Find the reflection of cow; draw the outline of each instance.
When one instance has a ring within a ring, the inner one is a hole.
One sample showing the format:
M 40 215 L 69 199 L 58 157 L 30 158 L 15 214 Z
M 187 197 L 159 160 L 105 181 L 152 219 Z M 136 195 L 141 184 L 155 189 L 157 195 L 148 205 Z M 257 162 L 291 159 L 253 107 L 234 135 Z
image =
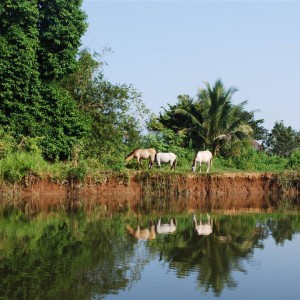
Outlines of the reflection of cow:
M 200 235 L 207 236 L 211 234 L 212 232 L 212 222 L 210 218 L 210 215 L 207 214 L 207 219 L 208 219 L 207 223 L 203 224 L 201 218 L 199 224 L 197 224 L 197 220 L 195 215 L 193 216 L 193 220 L 195 228 L 199 236 Z
M 171 218 L 169 223 L 161 223 L 161 218 L 160 218 L 157 224 L 156 228 L 156 232 L 159 234 L 172 233 L 176 231 L 176 221 Z
M 134 237 L 139 240 L 153 240 L 156 238 L 155 225 L 151 225 L 150 228 L 143 228 L 142 230 L 138 224 L 136 231 L 129 225 L 127 225 L 126 228 L 127 232 Z
M 145 228 L 141 229 L 139 224 L 136 229 L 133 228 L 129 225 L 126 226 L 126 231 L 131 235 L 137 239 L 140 240 L 152 240 L 156 238 L 156 233 L 159 234 L 163 234 L 172 233 L 176 231 L 176 221 L 171 218 L 169 223 L 161 223 L 161 219 L 159 219 L 156 226 L 151 222 L 151 224 L 150 228 Z

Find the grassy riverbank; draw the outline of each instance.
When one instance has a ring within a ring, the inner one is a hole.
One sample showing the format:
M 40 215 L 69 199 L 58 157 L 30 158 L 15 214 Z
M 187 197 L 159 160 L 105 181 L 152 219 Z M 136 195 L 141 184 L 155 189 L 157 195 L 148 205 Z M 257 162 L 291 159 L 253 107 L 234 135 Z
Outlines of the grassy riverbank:
M 50 163 L 43 159 L 42 155 L 38 153 L 22 151 L 16 151 L 8 154 L 0 160 L 0 180 L 13 183 L 21 180 L 27 176 L 33 174 L 38 177 L 44 177 L 49 176 L 62 179 L 70 177 L 82 180 L 87 177 L 95 177 L 104 172 L 110 172 L 114 171 L 128 173 L 134 173 L 137 169 L 137 161 L 133 160 L 127 163 L 122 159 L 115 163 L 108 164 L 94 159 L 81 159 L 77 162 L 72 161 L 58 162 Z M 231 158 L 215 157 L 213 160 L 213 165 L 211 169 L 211 173 L 236 172 L 283 172 L 288 170 L 293 171 L 299 170 L 298 165 L 293 164 L 290 158 L 285 158 L 274 155 L 269 155 L 263 152 L 259 153 L 254 150 L 243 153 L 237 157 Z M 177 168 L 175 172 L 181 174 L 190 173 L 194 154 L 192 151 L 187 151 L 185 154 L 178 157 Z M 153 168 L 150 172 L 169 172 L 170 165 L 163 165 L 161 169 Z M 139 170 L 148 171 L 147 162 L 143 160 L 143 167 Z M 205 172 L 205 166 L 203 168 Z
M 33 183 L 47 179 L 52 182 L 55 182 L 61 185 L 68 185 L 73 187 L 73 183 L 79 184 L 83 187 L 87 181 L 97 184 L 107 182 L 111 177 L 114 182 L 127 185 L 133 178 L 137 183 L 147 181 L 149 177 L 155 178 L 155 185 L 159 184 L 160 187 L 167 187 L 180 177 L 180 180 L 192 176 L 191 167 L 194 153 L 188 151 L 183 155 L 178 158 L 177 170 L 170 171 L 170 165 L 163 165 L 161 169 L 154 168 L 148 171 L 146 160 L 138 172 L 136 159 L 126 164 L 124 160 L 123 162 L 115 165 L 109 165 L 94 159 L 81 159 L 77 162 L 71 161 L 50 163 L 43 159 L 42 155 L 38 152 L 15 151 L 8 154 L 0 160 L 0 179 L 2 187 L 11 185 L 24 186 L 29 186 Z M 277 186 L 282 190 L 294 189 L 295 191 L 300 190 L 300 174 L 297 164 L 292 163 L 294 158 L 284 158 L 273 155 L 268 155 L 262 152 L 251 151 L 234 158 L 230 158 L 214 157 L 213 164 L 210 175 L 225 177 L 229 174 L 236 174 L 263 173 L 274 174 Z M 202 166 L 204 172 L 207 166 Z M 196 174 L 200 174 L 198 168 Z M 203 176 L 208 175 L 203 172 Z

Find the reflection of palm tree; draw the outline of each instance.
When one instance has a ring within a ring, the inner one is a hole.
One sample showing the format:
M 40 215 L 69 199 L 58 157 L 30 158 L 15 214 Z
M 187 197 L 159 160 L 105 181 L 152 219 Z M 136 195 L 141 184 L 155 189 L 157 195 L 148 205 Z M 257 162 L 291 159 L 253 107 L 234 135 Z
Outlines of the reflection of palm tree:
M 231 274 L 233 270 L 237 270 L 241 272 L 245 272 L 241 264 L 242 260 L 252 255 L 253 247 L 258 245 L 258 233 L 255 229 L 255 220 L 251 219 L 245 223 L 243 218 L 223 218 L 225 219 L 217 222 L 213 234 L 206 236 L 198 236 L 193 227 L 190 220 L 180 220 L 180 224 L 189 229 L 180 230 L 171 236 L 164 237 L 163 243 L 150 244 L 151 248 L 156 248 L 161 254 L 162 259 L 169 262 L 171 268 L 177 270 L 177 277 L 183 277 L 187 276 L 192 272 L 198 271 L 197 281 L 198 279 L 199 289 L 205 292 L 212 290 L 217 296 L 221 294 L 224 288 L 234 288 L 237 284 L 234 280 Z M 227 239 L 219 239 L 217 235 L 231 237 Z
M 230 287 L 235 287 L 236 283 L 231 276 L 231 272 L 233 268 L 232 262 L 233 254 L 230 250 L 226 245 L 222 244 L 215 238 L 211 237 L 212 238 L 207 239 L 207 248 L 199 266 L 199 273 L 198 277 L 199 287 L 202 291 L 208 292 L 211 288 L 214 291 L 215 295 L 220 295 L 225 286 Z
M 292 240 L 292 237 L 295 231 L 293 228 L 293 222 L 291 217 L 289 217 L 289 218 L 277 220 L 271 220 L 267 223 L 272 232 L 272 235 L 274 239 L 277 244 L 283 244 L 285 240 Z

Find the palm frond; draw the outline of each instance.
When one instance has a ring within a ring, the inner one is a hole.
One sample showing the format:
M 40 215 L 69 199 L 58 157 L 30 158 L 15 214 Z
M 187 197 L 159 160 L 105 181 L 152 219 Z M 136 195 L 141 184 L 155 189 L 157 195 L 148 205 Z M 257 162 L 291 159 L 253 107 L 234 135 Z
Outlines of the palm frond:
M 222 141 L 220 140 L 230 141 L 232 137 L 232 135 L 230 134 L 222 134 L 218 136 L 213 140 L 215 141 L 219 140 Z
M 199 119 L 194 116 L 194 115 L 187 111 L 188 110 L 177 108 L 179 109 L 175 109 L 174 113 L 178 115 L 180 115 L 187 119 L 193 126 L 202 127 L 202 124 Z
M 204 126 L 203 127 L 204 123 L 200 122 L 202 121 L 202 115 L 200 119 L 199 115 L 196 116 L 193 114 L 184 109 L 175 109 L 174 113 L 182 116 L 182 117 L 186 118 L 187 122 L 185 122 L 190 124 L 187 128 L 183 128 L 185 129 L 185 132 L 190 131 L 190 132 L 194 132 L 200 137 L 205 141 L 207 140 L 206 134 L 206 130 Z

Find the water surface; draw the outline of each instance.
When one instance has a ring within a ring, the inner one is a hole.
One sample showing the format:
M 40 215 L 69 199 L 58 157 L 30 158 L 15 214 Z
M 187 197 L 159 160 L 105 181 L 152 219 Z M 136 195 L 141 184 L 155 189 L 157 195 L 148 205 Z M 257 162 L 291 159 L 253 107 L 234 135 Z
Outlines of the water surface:
M 162 201 L 158 203 L 154 201 L 141 202 L 134 210 L 130 205 L 120 205 L 112 212 L 107 206 L 95 205 L 90 211 L 79 205 L 73 205 L 46 211 L 31 209 L 25 205 L 0 205 L 0 299 L 173 299 L 298 299 L 300 294 L 300 261 L 299 257 L 300 241 L 300 215 L 296 209 L 286 210 L 286 201 L 279 207 L 254 213 L 233 211 L 229 212 L 226 206 L 226 212 L 194 209 L 184 205 L 173 207 Z M 212 231 L 197 231 L 193 219 L 194 214 L 197 218 L 198 227 L 201 219 L 204 226 L 208 225 L 210 217 Z M 161 223 L 170 225 L 170 219 L 174 220 L 174 227 L 165 226 L 164 230 L 172 229 L 172 233 L 159 233 L 157 225 L 160 218 Z M 138 227 L 144 231 L 139 235 L 137 231 Z

